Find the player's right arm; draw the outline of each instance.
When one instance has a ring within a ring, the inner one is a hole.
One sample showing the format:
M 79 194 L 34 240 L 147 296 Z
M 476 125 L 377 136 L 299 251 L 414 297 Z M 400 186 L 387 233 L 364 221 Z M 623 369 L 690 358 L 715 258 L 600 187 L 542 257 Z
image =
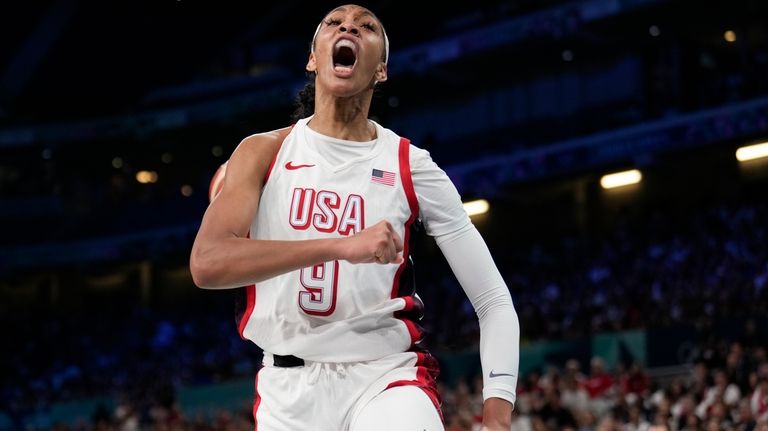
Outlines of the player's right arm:
M 190 268 L 194 283 L 200 288 L 221 289 L 245 286 L 291 271 L 315 265 L 322 262 L 341 259 L 356 263 L 377 262 L 381 263 L 400 262 L 403 257 L 397 254 L 402 248 L 402 241 L 389 223 L 382 221 L 351 237 L 292 241 L 256 240 L 248 238 L 249 229 L 258 209 L 264 178 L 288 130 L 282 130 L 251 136 L 241 141 L 228 162 L 221 190 L 211 203 L 205 213 L 191 251 Z

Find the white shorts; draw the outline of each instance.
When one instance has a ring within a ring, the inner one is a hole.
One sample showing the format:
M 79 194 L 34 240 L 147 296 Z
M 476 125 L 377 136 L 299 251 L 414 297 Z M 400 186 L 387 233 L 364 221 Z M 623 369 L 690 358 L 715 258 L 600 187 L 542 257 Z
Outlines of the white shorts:
M 438 372 L 437 361 L 427 352 L 402 352 L 373 361 L 346 363 L 328 363 L 305 361 L 305 365 L 293 367 L 278 367 L 273 365 L 273 356 L 265 351 L 263 366 L 256 375 L 256 394 L 253 411 L 257 431 L 295 431 L 299 430 L 328 431 L 384 430 L 388 429 L 428 431 L 443 430 L 439 399 L 435 382 Z

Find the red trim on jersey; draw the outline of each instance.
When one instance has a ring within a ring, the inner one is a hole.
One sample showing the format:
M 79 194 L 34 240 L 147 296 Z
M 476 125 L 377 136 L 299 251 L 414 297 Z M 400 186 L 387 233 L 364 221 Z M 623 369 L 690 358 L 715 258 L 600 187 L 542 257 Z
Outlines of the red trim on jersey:
M 410 141 L 405 138 L 401 138 L 399 146 L 399 168 L 401 181 L 411 211 L 411 215 L 406 222 L 404 226 L 403 251 L 403 256 L 407 258 L 409 250 L 410 228 L 418 215 L 418 204 L 412 180 L 410 166 L 409 153 Z M 391 298 L 396 298 L 400 277 L 407 264 L 405 260 L 398 268 L 395 274 L 391 296 Z
M 409 251 L 410 228 L 418 215 L 418 203 L 412 181 L 409 156 L 410 142 L 407 138 L 401 138 L 398 151 L 400 178 L 411 212 L 411 214 L 404 226 L 403 251 L 404 262 L 399 266 L 395 274 L 391 294 L 391 298 L 395 298 L 397 294 L 401 275 L 407 264 L 407 259 Z M 417 328 L 414 322 L 404 318 L 400 318 L 405 324 L 411 338 L 412 344 L 416 343 L 421 336 L 421 332 Z M 406 302 L 406 311 L 413 307 L 412 298 L 403 298 Z M 411 302 L 409 308 L 409 299 Z
M 278 157 L 279 152 L 279 148 L 278 151 L 275 155 L 270 164 L 266 173 L 263 181 L 263 185 L 267 185 L 266 184 L 275 165 Z
M 254 420 L 254 431 L 258 429 L 257 411 L 261 401 L 261 396 L 259 395 L 258 386 L 258 378 L 259 372 L 256 373 L 255 381 L 254 386 L 255 384 L 255 398 L 253 407 L 252 412 Z
M 401 138 L 399 152 L 399 160 L 400 174 L 404 189 L 412 214 L 407 223 L 410 226 L 418 215 L 418 202 L 413 183 L 411 174 L 409 154 L 410 142 L 407 138 Z
M 244 334 L 244 330 L 250 317 L 255 307 L 256 297 L 256 287 L 254 283 L 252 285 L 245 287 L 246 291 L 246 309 L 242 316 L 238 326 L 238 331 L 241 338 L 245 340 Z M 262 191 L 266 184 L 277 160 L 285 138 L 286 138 L 294 126 L 291 124 L 291 128 L 280 143 L 277 151 L 266 172 L 262 186 Z M 245 237 L 250 239 L 250 229 Z
M 407 312 L 413 310 L 414 306 L 414 300 L 412 296 L 406 296 L 402 298 L 405 300 L 405 307 L 400 311 Z
M 253 284 L 246 287 L 246 308 L 242 316 L 238 325 L 238 331 L 241 339 L 246 340 L 244 336 L 244 330 L 251 315 L 255 307 L 255 301 L 256 297 L 255 284 Z M 250 238 L 250 229 L 246 235 L 246 238 Z
M 411 338 L 411 343 L 414 344 L 420 340 L 423 334 L 418 328 L 418 326 L 412 320 L 404 318 L 400 318 L 405 324 L 408 330 L 409 334 Z
M 275 165 L 277 160 L 285 138 L 292 131 L 293 125 L 292 125 L 290 130 L 289 131 L 280 143 L 277 151 L 269 166 L 264 178 L 262 189 L 263 191 L 263 188 L 266 184 Z
M 439 368 L 436 360 L 431 354 L 422 352 L 415 352 L 417 359 L 415 366 L 417 367 L 416 376 L 416 380 L 400 380 L 389 383 L 385 390 L 396 387 L 405 386 L 416 386 L 424 391 L 431 400 L 442 420 L 444 420 L 441 408 L 441 402 L 439 394 L 437 390 L 436 379 L 439 372 Z
M 245 340 L 244 334 L 244 330 L 246 326 L 255 307 L 256 292 L 256 288 L 255 283 L 246 287 L 246 302 L 247 306 L 245 311 L 239 323 L 238 331 L 241 338 Z
M 411 340 L 412 344 L 415 344 L 424 335 L 419 327 L 413 320 L 406 318 L 400 318 L 405 324 L 408 330 Z M 400 297 L 405 300 L 405 306 L 400 312 L 407 312 L 412 311 L 415 307 L 414 297 L 409 295 L 409 296 Z

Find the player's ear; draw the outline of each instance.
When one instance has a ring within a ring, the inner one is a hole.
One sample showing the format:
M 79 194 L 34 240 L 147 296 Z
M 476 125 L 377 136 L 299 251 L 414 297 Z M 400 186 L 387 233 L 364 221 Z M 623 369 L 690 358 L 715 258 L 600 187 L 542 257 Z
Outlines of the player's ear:
M 381 62 L 378 65 L 374 76 L 377 83 L 386 81 L 387 79 L 387 66 L 385 63 Z
M 308 61 L 306 67 L 305 66 L 306 71 L 312 73 L 316 73 L 317 69 L 316 61 L 315 56 L 313 51 L 309 55 Z

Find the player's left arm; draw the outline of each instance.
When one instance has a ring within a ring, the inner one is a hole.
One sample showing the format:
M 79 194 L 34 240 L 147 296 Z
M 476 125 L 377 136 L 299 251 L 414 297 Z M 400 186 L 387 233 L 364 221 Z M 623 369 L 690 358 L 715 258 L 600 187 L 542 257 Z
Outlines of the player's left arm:
M 483 377 L 483 425 L 485 430 L 508 429 L 511 425 L 511 413 L 515 401 L 519 367 L 519 341 L 520 331 L 518 318 L 508 289 L 483 239 L 464 210 L 459 194 L 450 179 L 431 159 L 426 151 L 411 147 L 411 171 L 423 221 L 429 235 L 433 236 L 474 308 L 480 322 L 480 352 Z
M 508 430 L 511 425 L 511 413 L 516 397 L 516 390 L 519 368 L 519 341 L 520 331 L 518 317 L 508 289 L 493 260 L 486 244 L 474 225 L 470 224 L 460 230 L 449 234 L 436 236 L 437 243 L 477 313 L 480 326 L 480 352 L 483 377 L 483 424 L 486 430 L 504 429 Z

